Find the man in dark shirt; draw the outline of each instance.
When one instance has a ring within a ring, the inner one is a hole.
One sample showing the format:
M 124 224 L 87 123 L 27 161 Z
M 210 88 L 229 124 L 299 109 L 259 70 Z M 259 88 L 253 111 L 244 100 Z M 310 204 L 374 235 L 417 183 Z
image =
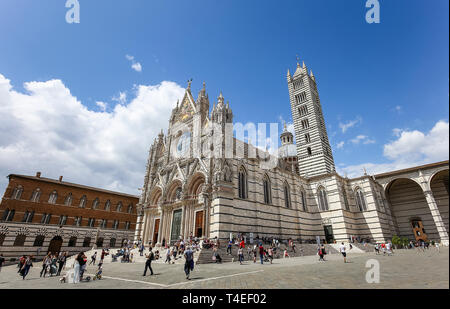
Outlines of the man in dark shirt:
M 153 271 L 151 265 L 152 260 L 154 260 L 154 252 L 153 254 L 152 249 L 150 246 L 149 250 L 149 254 L 147 255 L 146 256 L 147 259 L 145 264 L 145 268 L 143 276 L 146 276 L 147 270 L 148 269 L 150 269 L 151 274 L 149 275 L 153 275 Z
M 186 279 L 190 280 L 189 277 L 191 271 L 193 271 L 194 267 L 194 259 L 193 252 L 190 247 L 188 247 L 184 254 L 185 259 L 185 263 L 184 270 L 186 275 Z

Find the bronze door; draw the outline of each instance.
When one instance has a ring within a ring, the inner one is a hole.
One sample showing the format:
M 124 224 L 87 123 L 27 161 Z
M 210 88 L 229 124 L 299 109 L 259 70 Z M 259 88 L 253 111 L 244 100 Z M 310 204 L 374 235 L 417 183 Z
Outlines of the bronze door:
M 195 237 L 202 237 L 203 229 L 203 211 L 199 211 L 196 213 L 195 224 Z
M 156 219 L 155 222 L 153 237 L 152 243 L 153 247 L 157 242 L 158 240 L 158 236 L 160 221 L 160 219 Z

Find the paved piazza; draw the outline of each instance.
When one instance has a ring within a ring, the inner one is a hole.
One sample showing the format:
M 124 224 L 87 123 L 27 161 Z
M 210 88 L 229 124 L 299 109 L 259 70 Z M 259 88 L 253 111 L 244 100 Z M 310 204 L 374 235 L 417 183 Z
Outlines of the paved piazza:
M 358 254 L 349 253 L 349 259 L 350 263 L 344 264 L 341 256 L 337 254 L 327 255 L 327 262 L 318 262 L 317 257 L 313 256 L 275 260 L 272 265 L 267 264 L 263 265 L 246 262 L 244 266 L 237 263 L 198 265 L 191 276 L 192 280 L 188 282 L 184 276 L 182 264 L 169 265 L 161 264 L 153 264 L 155 276 L 142 277 L 144 265 L 140 263 L 124 264 L 119 263 L 105 264 L 104 273 L 104 279 L 99 281 L 83 282 L 77 285 L 60 283 L 58 277 L 39 279 L 40 263 L 36 263 L 25 281 L 17 274 L 17 268 L 13 266 L 4 267 L 0 274 L 0 289 L 28 288 L 59 289 L 159 289 L 163 288 L 178 289 L 260 289 L 283 288 L 304 288 L 308 289 L 325 288 L 408 288 L 449 288 L 449 248 L 443 248 L 439 254 L 434 248 L 424 252 L 418 252 L 414 250 L 397 250 L 394 256 L 375 255 L 374 253 Z M 368 284 L 365 279 L 367 270 L 366 261 L 370 259 L 377 259 L 380 264 L 380 271 L 381 275 L 379 284 Z M 93 273 L 96 268 L 89 266 L 86 273 Z

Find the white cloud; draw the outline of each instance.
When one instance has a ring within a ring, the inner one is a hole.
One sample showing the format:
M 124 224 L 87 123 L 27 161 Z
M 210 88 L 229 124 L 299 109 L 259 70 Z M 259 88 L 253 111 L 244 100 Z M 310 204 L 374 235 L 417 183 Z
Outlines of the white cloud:
M 125 56 L 127 60 L 128 60 L 132 63 L 131 66 L 132 69 L 138 72 L 142 72 L 142 67 L 141 63 L 137 62 L 135 59 L 135 57 L 127 54 L 126 56 Z
M 140 63 L 138 61 L 137 63 L 133 63 L 131 67 L 133 67 L 131 68 L 138 72 L 142 72 L 142 67 Z
M 427 134 L 417 130 L 410 131 L 406 130 L 394 129 L 393 132 L 398 139 L 390 142 L 384 146 L 384 157 L 391 162 L 381 164 L 371 163 L 366 163 L 355 165 L 341 165 L 336 168 L 339 174 L 348 174 L 351 178 L 363 175 L 363 168 L 366 168 L 369 174 L 376 174 L 440 161 L 449 159 L 449 123 L 445 121 L 438 121 Z
M 112 97 L 112 100 L 122 105 L 126 104 L 127 99 L 127 95 L 126 92 L 118 92 L 120 93 L 116 96 Z
M 342 131 L 342 133 L 346 133 L 347 130 L 363 122 L 361 117 L 357 117 L 355 120 L 349 121 L 345 123 L 340 122 L 339 125 L 339 127 Z
M 96 105 L 100 108 L 100 110 L 104 112 L 105 111 L 106 111 L 108 104 L 104 102 L 99 101 L 95 103 L 97 104 Z
M 337 149 L 342 149 L 344 146 L 345 142 L 343 141 L 339 142 L 337 145 Z
M 375 140 L 370 139 L 368 136 L 364 135 L 359 135 L 353 139 L 350 140 L 351 143 L 355 144 L 359 144 L 361 141 L 364 144 L 371 144 L 375 143 Z
M 23 84 L 27 93 L 15 91 L 12 87 L 10 81 L 0 74 L 0 176 L 0 189 L 3 193 L 8 180 L 4 177 L 11 173 L 33 175 L 38 171 L 42 172 L 44 177 L 57 178 L 61 175 L 68 181 L 139 195 L 137 188 L 142 186 L 149 147 L 162 128 L 167 128 L 171 111 L 183 94 L 185 90 L 174 82 L 164 81 L 157 85 L 151 86 L 142 85 L 136 86 L 135 94 L 127 105 L 115 104 L 109 112 L 92 111 L 81 103 L 60 80 L 51 80 L 44 82 L 31 82 Z

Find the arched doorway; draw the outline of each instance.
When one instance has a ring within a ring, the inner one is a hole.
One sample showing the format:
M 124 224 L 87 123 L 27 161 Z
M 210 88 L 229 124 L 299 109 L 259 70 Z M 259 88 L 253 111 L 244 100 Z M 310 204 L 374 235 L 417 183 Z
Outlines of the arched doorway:
M 430 187 L 435 200 L 446 230 L 449 234 L 449 170 L 444 170 L 435 174 L 432 178 L 430 182 Z
M 48 249 L 48 252 L 50 252 L 53 254 L 58 254 L 61 250 L 62 245 L 63 241 L 62 237 L 60 236 L 54 236 L 50 242 Z
M 428 240 L 440 240 L 439 235 L 433 218 L 422 188 L 413 180 L 404 178 L 400 178 L 392 181 L 387 187 L 386 192 L 386 196 L 389 201 L 391 208 L 391 212 L 396 222 L 398 234 L 397 236 L 406 237 L 411 240 L 427 239 Z

